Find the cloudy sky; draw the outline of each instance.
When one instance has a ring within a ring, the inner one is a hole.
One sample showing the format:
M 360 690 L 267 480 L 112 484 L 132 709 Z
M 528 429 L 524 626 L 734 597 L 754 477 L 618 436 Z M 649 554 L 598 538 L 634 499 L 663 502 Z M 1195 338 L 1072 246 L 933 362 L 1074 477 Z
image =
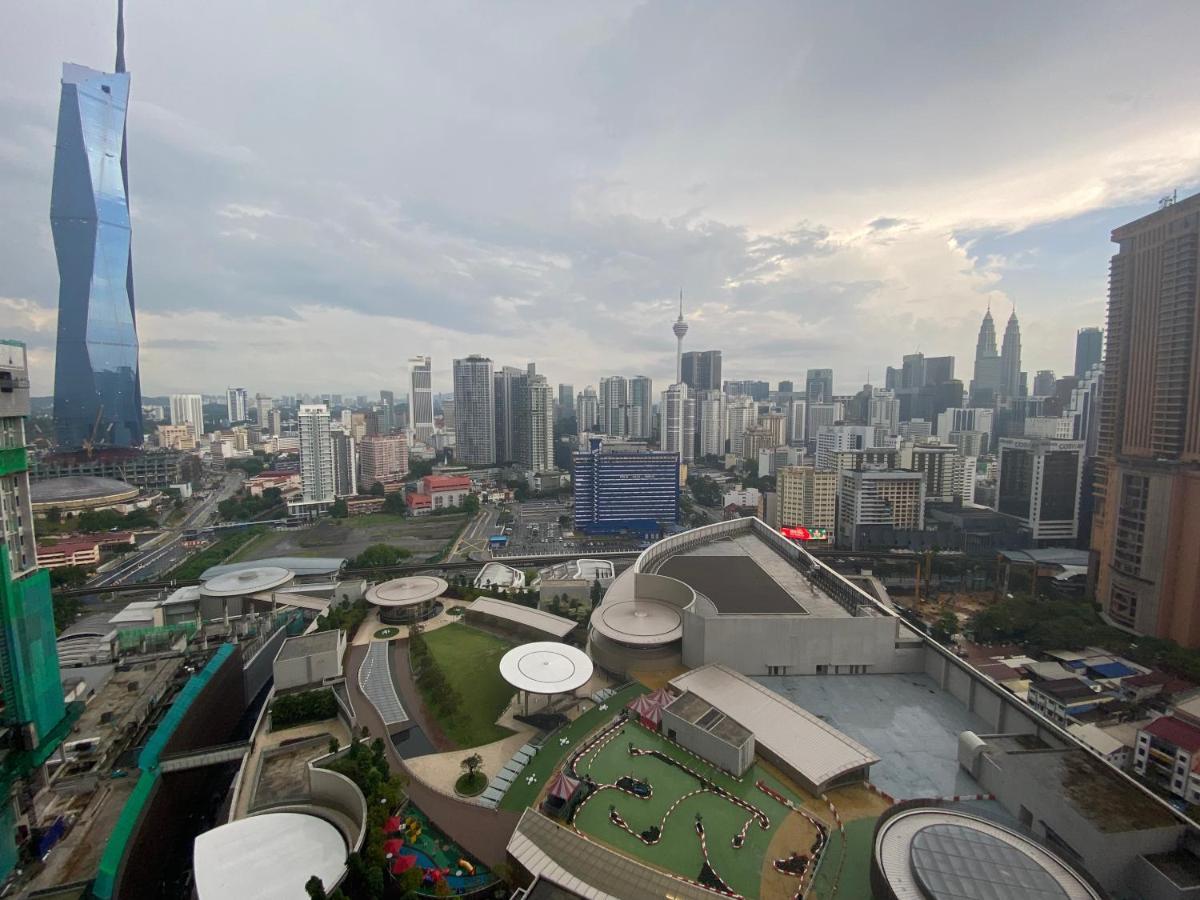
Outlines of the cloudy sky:
M 1014 303 L 1023 327 L 1025 369 L 1071 370 L 1076 328 L 1102 324 L 1110 228 L 1153 210 L 1160 195 L 1200 185 L 1200 55 L 1172 50 L 1173 37 L 1196 31 L 1196 3 L 900 3 L 400 3 L 393 0 L 208 0 L 188 3 L 128 0 L 129 134 L 136 284 L 144 393 L 219 391 L 232 382 L 265 393 L 402 390 L 409 355 L 432 354 L 437 389 L 449 389 L 450 359 L 476 351 L 513 366 L 534 359 L 553 382 L 595 383 L 600 375 L 647 373 L 664 385 L 673 371 L 675 298 L 682 287 L 691 328 L 686 347 L 724 350 L 725 378 L 802 379 L 806 367 L 833 366 L 837 389 L 850 390 L 912 350 L 958 357 L 957 375 L 968 380 L 978 322 L 989 301 L 1004 318 Z M 115 0 L 9 0 L 0 76 L 0 335 L 30 343 L 36 394 L 52 390 L 57 278 L 48 213 L 61 62 L 112 68 Z

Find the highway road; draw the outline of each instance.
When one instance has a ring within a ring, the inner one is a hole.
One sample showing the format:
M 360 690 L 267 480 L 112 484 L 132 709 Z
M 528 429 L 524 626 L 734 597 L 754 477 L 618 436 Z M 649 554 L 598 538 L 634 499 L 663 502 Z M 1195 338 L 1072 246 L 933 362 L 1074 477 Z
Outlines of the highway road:
M 497 529 L 497 522 L 499 511 L 495 506 L 486 506 L 481 508 L 464 530 L 447 556 L 447 561 L 453 561 L 458 557 L 465 559 L 483 560 L 489 558 L 488 539 Z
M 129 557 L 113 570 L 98 575 L 88 582 L 88 587 L 98 589 L 153 580 L 178 565 L 190 552 L 181 545 L 184 531 L 208 524 L 215 517 L 218 503 L 231 496 L 242 483 L 242 474 L 230 472 L 219 486 L 209 496 L 189 510 L 180 523 L 172 526 L 150 542 L 145 549 Z

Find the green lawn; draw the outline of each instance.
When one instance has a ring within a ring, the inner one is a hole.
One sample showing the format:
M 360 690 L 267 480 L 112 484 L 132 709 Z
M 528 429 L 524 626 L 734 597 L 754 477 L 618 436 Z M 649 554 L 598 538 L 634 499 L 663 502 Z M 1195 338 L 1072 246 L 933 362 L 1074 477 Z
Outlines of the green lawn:
M 545 744 L 508 790 L 500 804 L 500 808 L 519 812 L 532 804 L 548 779 L 566 755 L 576 747 L 581 739 L 600 726 L 610 721 L 623 705 L 627 704 L 635 697 L 649 691 L 645 686 L 636 683 L 619 692 L 606 702 L 607 711 L 594 707 L 571 723 L 550 736 Z M 527 784 L 527 778 L 531 775 L 535 776 L 534 784 Z M 560 744 L 560 737 L 569 740 L 567 745 Z
M 627 773 L 651 783 L 654 796 L 644 801 L 614 790 L 603 790 L 586 803 L 574 821 L 580 829 L 626 854 L 694 880 L 699 876 L 704 861 L 693 823 L 698 812 L 703 818 L 710 861 L 718 874 L 737 892 L 752 898 L 758 896 L 762 867 L 773 834 L 790 811 L 754 786 L 760 778 L 799 804 L 801 799 L 757 766 L 752 767 L 739 782 L 643 728 L 632 724 L 593 757 L 579 765 L 579 772 L 589 772 L 597 782 L 612 783 Z M 679 798 L 699 788 L 695 778 L 654 757 L 631 757 L 628 753 L 629 742 L 640 748 L 659 750 L 699 772 L 764 812 L 770 820 L 770 827 L 764 831 L 754 822 L 741 849 L 732 848 L 731 840 L 750 816 L 745 810 L 707 791 L 685 799 L 667 818 L 661 842 L 650 847 L 609 821 L 609 806 L 613 804 L 635 832 L 660 823 L 665 813 Z M 793 848 L 804 852 L 809 848 Z
M 423 695 L 428 713 L 436 719 L 445 734 L 463 748 L 479 746 L 507 737 L 513 731 L 496 725 L 495 721 L 506 708 L 515 692 L 499 675 L 499 660 L 514 645 L 492 635 L 459 623 L 455 623 L 426 633 L 424 637 L 431 653 L 452 686 L 457 689 L 463 700 L 462 708 L 455 717 L 447 718 L 437 712 L 427 695 Z
M 846 824 L 846 836 L 844 840 L 836 829 L 831 831 L 829 845 L 822 855 L 813 884 L 815 896 L 822 899 L 871 897 L 869 873 L 871 860 L 873 831 L 877 820 L 873 817 L 853 821 Z M 834 879 L 838 877 L 838 868 L 844 846 L 846 854 L 835 893 L 833 889 Z
M 232 559 L 236 551 L 259 536 L 264 530 L 264 526 L 255 526 L 244 530 L 224 535 L 206 548 L 194 554 L 163 576 L 165 580 L 189 580 L 198 579 L 201 573 L 211 567 Z

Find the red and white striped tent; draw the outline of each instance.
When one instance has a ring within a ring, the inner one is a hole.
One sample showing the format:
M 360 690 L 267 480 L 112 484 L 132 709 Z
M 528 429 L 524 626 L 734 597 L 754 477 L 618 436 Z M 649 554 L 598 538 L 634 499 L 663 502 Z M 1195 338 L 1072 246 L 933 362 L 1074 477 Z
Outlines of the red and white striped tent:
M 548 787 L 548 796 L 558 799 L 565 803 L 571 799 L 580 783 L 578 779 L 571 778 L 564 771 L 560 770 L 550 783 Z

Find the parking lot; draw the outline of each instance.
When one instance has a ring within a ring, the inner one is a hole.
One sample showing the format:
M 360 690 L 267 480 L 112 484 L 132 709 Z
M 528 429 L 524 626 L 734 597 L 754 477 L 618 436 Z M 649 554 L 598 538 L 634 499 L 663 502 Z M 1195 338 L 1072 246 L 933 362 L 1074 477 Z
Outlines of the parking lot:
M 591 539 L 584 535 L 574 533 L 570 524 L 574 509 L 568 500 L 533 500 L 511 505 L 512 523 L 506 526 L 507 545 L 501 549 L 493 549 L 492 555 L 497 558 L 517 556 L 581 554 L 639 549 L 638 543 L 618 538 Z

